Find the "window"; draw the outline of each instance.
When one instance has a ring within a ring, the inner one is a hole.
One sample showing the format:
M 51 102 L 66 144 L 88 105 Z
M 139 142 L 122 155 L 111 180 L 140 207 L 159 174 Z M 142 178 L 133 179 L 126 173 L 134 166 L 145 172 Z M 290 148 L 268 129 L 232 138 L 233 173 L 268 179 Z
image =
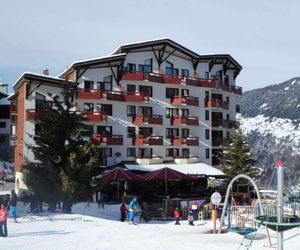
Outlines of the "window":
M 140 127 L 139 130 L 139 135 L 141 135 L 146 138 L 152 135 L 153 131 L 153 128 L 149 127 Z
M 0 128 L 6 128 L 6 122 L 0 122 Z
M 97 112 L 107 113 L 105 114 L 112 116 L 112 105 L 110 104 L 97 104 Z
M 189 90 L 187 89 L 182 89 L 181 91 L 181 95 L 184 97 L 188 97 L 189 95 Z
M 179 94 L 179 89 L 173 88 L 166 88 L 166 98 L 173 98 L 174 96 L 178 96 Z
M 189 137 L 190 131 L 189 129 L 182 129 L 181 134 L 183 138 L 185 138 Z
M 205 91 L 205 101 L 208 101 L 209 99 L 209 92 L 207 91 Z
M 89 112 L 93 112 L 94 110 L 94 104 L 92 103 L 84 103 L 84 111 Z
M 99 148 L 97 149 L 99 156 L 100 157 L 112 157 L 112 148 Z
M 179 72 L 180 71 L 176 68 L 174 68 L 173 64 L 171 62 L 167 61 L 166 60 L 165 67 L 165 74 L 169 76 L 178 76 Z
M 230 132 L 228 131 L 226 131 L 226 139 L 230 139 Z
M 92 81 L 84 81 L 84 90 L 88 90 L 87 91 L 94 88 L 93 87 L 94 82 Z
M 179 149 L 177 148 L 169 148 L 167 149 L 166 150 L 166 157 L 178 157 L 179 155 Z
M 209 110 L 205 110 L 205 120 L 211 120 L 209 119 L 210 113 L 209 115 Z
M 229 103 L 229 97 L 226 97 L 226 103 L 230 104 Z
M 189 70 L 187 69 L 181 69 L 181 76 L 184 77 L 188 77 L 189 75 Z
M 97 126 L 97 134 L 106 135 L 112 135 L 112 127 L 110 126 Z
M 107 76 L 103 78 L 103 82 L 97 82 L 97 89 L 100 90 L 107 91 L 111 91 L 112 89 L 112 75 L 108 76 Z
M 135 72 L 136 70 L 136 64 L 128 63 L 127 66 L 127 71 L 131 72 Z
M 182 109 L 181 112 L 182 116 L 186 117 L 189 116 L 189 109 Z
M 150 86 L 146 86 L 140 85 L 139 88 L 139 92 L 144 94 L 145 96 L 152 97 L 152 87 Z
M 188 148 L 184 148 L 183 150 L 182 148 L 182 156 L 188 158 L 189 156 L 189 149 Z
M 152 158 L 152 148 L 139 148 L 138 151 L 138 158 Z
M 135 127 L 127 127 L 127 137 L 130 138 L 135 138 L 136 136 L 135 131 Z
M 6 137 L 2 135 L 0 135 L 0 143 L 4 143 L 5 141 L 5 139 Z
M 127 87 L 127 92 L 135 92 L 136 90 L 136 85 L 128 84 Z
M 167 118 L 173 117 L 179 115 L 179 109 L 177 108 L 166 108 L 166 118 Z
M 226 114 L 226 120 L 230 120 L 230 115 L 228 114 Z
M 209 159 L 210 157 L 210 151 L 207 147 L 205 150 L 205 155 L 206 159 Z
M 170 139 L 176 136 L 179 136 L 179 129 L 177 128 L 166 128 L 166 139 Z
M 208 81 L 209 77 L 209 72 L 205 72 L 205 79 L 207 79 Z
M 151 73 L 152 71 L 152 58 L 148 59 L 147 58 L 144 62 L 144 64 L 139 64 L 139 71 L 141 71 L 147 73 Z
M 152 107 L 140 106 L 138 108 L 138 114 L 149 115 L 151 116 L 152 114 Z
M 208 129 L 206 129 L 205 132 L 205 139 L 208 140 L 209 140 L 209 139 L 210 135 L 209 137 L 210 133 L 209 134 L 210 130 Z
M 127 157 L 135 157 L 136 151 L 135 153 L 135 148 L 127 148 Z
M 136 115 L 136 107 L 131 105 L 128 105 L 127 108 L 127 115 L 128 117 L 132 117 Z

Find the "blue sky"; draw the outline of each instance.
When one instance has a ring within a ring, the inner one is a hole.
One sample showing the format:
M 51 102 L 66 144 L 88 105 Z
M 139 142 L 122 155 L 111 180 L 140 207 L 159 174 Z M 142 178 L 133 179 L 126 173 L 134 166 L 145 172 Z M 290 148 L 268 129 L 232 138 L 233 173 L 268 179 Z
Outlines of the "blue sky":
M 0 2 L 0 82 L 13 84 L 24 71 L 41 73 L 43 68 L 48 68 L 51 75 L 56 75 L 62 71 L 74 61 L 104 56 L 115 50 L 120 44 L 145 40 L 167 37 L 179 43 L 200 54 L 221 53 L 230 54 L 243 66 L 243 70 L 237 79 L 237 84 L 247 90 L 258 88 L 283 81 L 296 76 L 300 76 L 299 68 L 300 46 L 299 19 L 300 1 L 294 0 L 270 0 L 266 1 L 256 0 L 249 1 L 235 0 L 187 0 L 181 1 L 173 0 L 155 0 L 151 1 L 133 0 L 124 1 L 120 0 L 87 0 L 83 1 L 71 0 L 10 0 Z

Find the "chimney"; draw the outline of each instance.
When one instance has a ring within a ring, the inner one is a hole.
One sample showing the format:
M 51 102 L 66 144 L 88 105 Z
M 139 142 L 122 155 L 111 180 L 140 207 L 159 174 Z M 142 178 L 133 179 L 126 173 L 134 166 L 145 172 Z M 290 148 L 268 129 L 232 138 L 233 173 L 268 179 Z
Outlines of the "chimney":
M 44 75 L 48 76 L 49 74 L 49 70 L 47 68 L 42 71 L 43 75 Z

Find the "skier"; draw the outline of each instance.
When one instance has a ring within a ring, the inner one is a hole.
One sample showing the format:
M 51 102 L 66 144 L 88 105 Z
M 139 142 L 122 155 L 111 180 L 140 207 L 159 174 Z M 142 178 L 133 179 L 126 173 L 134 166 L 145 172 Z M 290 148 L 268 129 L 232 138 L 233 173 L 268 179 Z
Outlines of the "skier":
M 175 212 L 174 210 L 175 221 L 176 219 L 175 225 L 180 225 L 179 220 L 180 222 L 181 212 L 179 208 L 180 207 L 176 207 Z
M 135 195 L 134 197 L 130 203 L 129 206 L 130 218 L 130 222 L 128 223 L 133 224 L 134 224 L 135 212 L 137 208 L 137 198 Z
M 3 205 L 5 204 L 1 204 L 0 211 L 0 237 L 7 237 L 7 219 L 8 213 L 7 208 Z
M 121 217 L 121 222 L 124 222 L 126 218 L 126 214 L 128 211 L 128 209 L 127 209 L 124 201 L 123 200 L 120 207 Z
M 17 222 L 16 217 L 17 217 L 16 214 L 17 198 L 17 194 L 16 196 L 15 190 L 11 190 L 11 195 L 9 201 L 10 208 L 9 211 L 9 217 L 14 219 L 14 222 Z

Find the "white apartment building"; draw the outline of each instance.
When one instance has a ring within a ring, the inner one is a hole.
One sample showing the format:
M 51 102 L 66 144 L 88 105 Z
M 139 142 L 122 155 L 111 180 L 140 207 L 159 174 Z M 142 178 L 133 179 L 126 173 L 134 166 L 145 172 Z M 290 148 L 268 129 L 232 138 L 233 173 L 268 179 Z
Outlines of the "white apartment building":
M 235 81 L 242 68 L 230 55 L 219 54 L 211 55 L 200 55 L 188 49 L 169 39 L 161 39 L 119 46 L 115 52 L 108 56 L 74 63 L 58 77 L 52 77 L 25 73 L 15 84 L 15 95 L 11 97 L 14 113 L 12 117 L 13 123 L 11 131 L 16 143 L 16 171 L 18 172 L 17 189 L 22 181 L 22 166 L 24 159 L 33 160 L 34 156 L 25 146 L 30 139 L 25 133 L 29 131 L 34 132 L 34 116 L 40 106 L 51 105 L 51 93 L 60 93 L 61 87 L 67 80 L 77 85 L 77 93 L 73 100 L 76 109 L 85 113 L 92 133 L 91 141 L 96 144 L 99 152 L 99 166 L 111 166 L 120 163 L 154 164 L 165 163 L 183 164 L 198 163 L 205 163 L 209 165 L 218 165 L 217 153 L 228 144 L 238 125 L 235 118 L 240 109 L 235 97 L 242 94 L 242 89 L 236 86 Z

